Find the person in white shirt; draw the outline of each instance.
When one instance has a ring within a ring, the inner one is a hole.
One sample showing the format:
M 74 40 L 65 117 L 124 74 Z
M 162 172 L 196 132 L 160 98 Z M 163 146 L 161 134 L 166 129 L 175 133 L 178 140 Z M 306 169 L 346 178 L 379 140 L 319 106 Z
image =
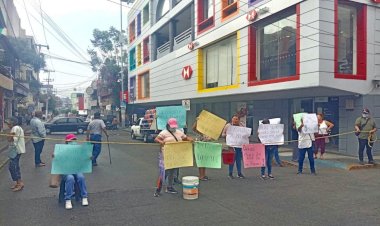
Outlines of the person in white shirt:
M 13 135 L 8 137 L 9 147 L 11 151 L 11 149 L 15 150 L 14 156 L 13 154 L 9 154 L 10 161 L 9 162 L 9 169 L 12 179 L 15 183 L 11 188 L 13 192 L 21 191 L 24 187 L 24 183 L 21 179 L 21 173 L 20 169 L 19 162 L 21 155 L 25 153 L 25 147 L 24 132 L 22 128 L 18 125 L 18 119 L 14 117 L 9 119 L 6 122 L 8 126 L 11 129 L 10 134 Z
M 302 129 L 303 129 L 304 125 L 302 119 L 301 121 L 301 125 L 297 128 L 298 132 L 298 146 L 299 150 L 298 159 L 298 173 L 296 174 L 302 174 L 304 159 L 307 152 L 310 166 L 311 174 L 316 175 L 314 160 L 313 153 L 313 145 L 312 143 L 315 138 L 314 139 L 314 134 L 304 133 Z

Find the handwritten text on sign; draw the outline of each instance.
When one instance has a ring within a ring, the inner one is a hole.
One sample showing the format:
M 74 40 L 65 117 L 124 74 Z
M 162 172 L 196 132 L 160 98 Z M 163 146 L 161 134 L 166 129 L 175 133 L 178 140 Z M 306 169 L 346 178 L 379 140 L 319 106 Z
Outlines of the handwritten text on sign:
M 174 142 L 172 143 L 165 143 L 164 148 L 164 160 L 165 170 L 169 169 L 185 167 L 193 166 L 193 150 L 192 143 L 190 142 Z
M 219 137 L 226 123 L 227 122 L 223 119 L 211 113 L 204 110 L 200 113 L 197 123 L 197 127 L 196 129 L 203 134 L 215 140 L 217 140 Z
M 318 131 L 318 120 L 316 114 L 304 114 L 302 120 L 303 118 L 303 123 L 304 125 L 301 132 L 309 134 L 312 133 L 317 133 Z
M 209 142 L 196 142 L 194 148 L 195 155 L 196 161 L 198 167 L 215 168 L 221 168 L 221 160 L 222 144 Z
M 242 152 L 243 156 L 244 168 L 250 168 L 265 167 L 265 146 L 262 144 L 247 144 L 242 146 Z
M 249 137 L 251 133 L 251 128 L 235 126 L 229 126 L 227 130 L 226 137 L 226 141 L 227 145 L 232 146 L 241 146 L 244 144 L 249 144 Z
M 86 144 L 56 144 L 54 150 L 54 157 L 52 163 L 51 174 L 67 174 L 88 173 L 92 173 L 92 164 L 91 159 L 93 146 L 90 144 L 84 143 Z
M 258 130 L 259 138 L 262 144 L 269 145 L 283 145 L 284 143 L 284 133 L 283 135 L 284 129 L 284 125 L 282 124 L 260 124 Z
M 185 128 L 186 126 L 186 111 L 184 107 L 182 106 L 171 106 L 167 107 L 156 107 L 157 125 L 158 129 L 161 130 L 166 129 L 166 125 L 169 118 L 175 118 L 177 121 L 179 129 L 180 128 Z

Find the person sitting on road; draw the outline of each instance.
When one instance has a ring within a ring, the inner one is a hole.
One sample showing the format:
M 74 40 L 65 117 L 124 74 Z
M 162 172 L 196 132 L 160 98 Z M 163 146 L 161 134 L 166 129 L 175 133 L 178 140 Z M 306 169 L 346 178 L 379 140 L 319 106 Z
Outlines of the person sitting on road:
M 88 200 L 88 195 L 87 188 L 84 175 L 82 173 L 78 173 L 76 174 L 62 175 L 62 179 L 65 183 L 65 209 L 70 210 L 68 209 L 72 209 L 71 197 L 73 196 L 74 192 L 74 188 L 75 180 L 76 180 L 79 186 L 82 200 L 82 206 L 87 206 L 89 205 Z M 65 143 L 69 145 L 70 144 L 76 144 L 77 137 L 73 134 L 68 134 L 65 139 Z
M 159 196 L 162 188 L 163 180 L 164 182 L 167 174 L 168 179 L 167 184 L 166 193 L 174 194 L 178 193 L 173 186 L 174 177 L 179 169 L 177 168 L 165 170 L 164 165 L 164 161 L 163 157 L 164 147 L 165 143 L 170 142 L 189 141 L 193 141 L 192 137 L 187 136 L 181 131 L 178 128 L 178 124 L 176 118 L 170 118 L 167 122 L 166 129 L 160 132 L 154 141 L 161 144 L 161 148 L 159 154 L 159 168 L 160 174 L 157 183 L 157 188 L 154 194 L 155 198 Z

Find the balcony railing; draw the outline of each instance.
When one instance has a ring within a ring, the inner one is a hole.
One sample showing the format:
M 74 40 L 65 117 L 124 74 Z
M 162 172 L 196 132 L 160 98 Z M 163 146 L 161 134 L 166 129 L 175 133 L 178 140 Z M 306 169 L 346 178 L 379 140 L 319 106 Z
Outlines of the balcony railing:
M 193 29 L 189 28 L 174 38 L 174 50 L 176 50 L 186 45 L 192 41 L 192 30 Z
M 167 42 L 165 43 L 159 47 L 157 49 L 157 59 L 162 57 L 169 53 L 170 53 L 170 42 Z

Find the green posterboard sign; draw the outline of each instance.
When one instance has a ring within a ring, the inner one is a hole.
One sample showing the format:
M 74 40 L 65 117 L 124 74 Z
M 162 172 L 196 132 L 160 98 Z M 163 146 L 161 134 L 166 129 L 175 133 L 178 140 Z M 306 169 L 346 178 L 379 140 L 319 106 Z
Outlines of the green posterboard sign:
M 84 144 L 56 144 L 54 150 L 54 156 L 52 164 L 51 174 L 67 174 L 88 173 L 92 173 L 92 162 L 91 160 L 93 145 L 87 143 Z
M 222 144 L 210 142 L 195 142 L 194 150 L 195 154 L 196 162 L 198 167 L 215 168 L 221 168 L 221 160 Z
M 302 122 L 301 121 L 304 114 L 307 114 L 305 113 L 296 113 L 298 114 L 293 114 L 294 124 L 295 122 L 296 127 L 297 131 L 298 129 L 301 125 Z

